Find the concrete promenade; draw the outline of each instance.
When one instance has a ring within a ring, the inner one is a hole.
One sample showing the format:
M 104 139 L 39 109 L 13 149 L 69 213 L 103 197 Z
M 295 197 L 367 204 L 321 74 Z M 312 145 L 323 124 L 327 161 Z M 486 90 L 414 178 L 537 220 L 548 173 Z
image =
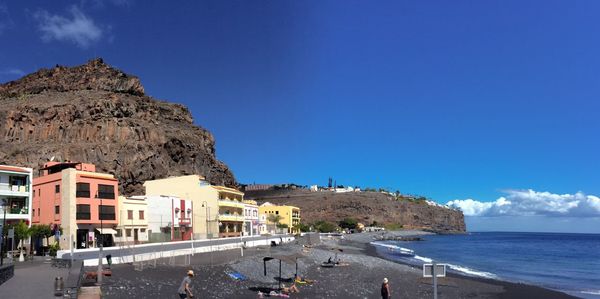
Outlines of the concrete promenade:
M 291 235 L 272 235 L 268 236 L 254 236 L 229 238 L 211 239 L 144 244 L 132 246 L 121 247 L 121 246 L 103 248 L 103 256 L 111 255 L 113 264 L 130 263 L 135 261 L 148 260 L 177 256 L 215 251 L 219 251 L 240 248 L 242 244 L 246 247 L 252 247 L 270 245 L 272 241 L 278 244 L 281 242 L 289 242 L 295 238 Z M 73 257 L 74 260 L 83 260 L 85 266 L 94 266 L 98 264 L 98 248 L 93 248 L 89 249 L 84 249 L 74 250 Z M 71 252 L 68 250 L 62 250 L 58 252 L 58 258 L 71 259 Z M 102 263 L 106 263 L 105 259 Z
M 62 268 L 52 267 L 50 261 L 45 257 L 35 257 L 34 261 L 29 261 L 21 262 L 15 261 L 15 267 L 14 276 L 6 282 L 0 286 L 0 298 L 54 298 L 54 277 L 61 276 L 65 281 L 69 275 L 70 268 Z M 81 269 L 72 269 L 77 272 Z

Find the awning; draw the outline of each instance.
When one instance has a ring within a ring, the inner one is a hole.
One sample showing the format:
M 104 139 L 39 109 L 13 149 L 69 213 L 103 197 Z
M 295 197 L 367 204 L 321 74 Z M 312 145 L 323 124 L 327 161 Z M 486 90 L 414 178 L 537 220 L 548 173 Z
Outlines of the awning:
M 117 234 L 116 230 L 115 230 L 111 228 L 98 228 L 95 230 L 97 230 L 102 234 L 108 234 L 115 235 Z

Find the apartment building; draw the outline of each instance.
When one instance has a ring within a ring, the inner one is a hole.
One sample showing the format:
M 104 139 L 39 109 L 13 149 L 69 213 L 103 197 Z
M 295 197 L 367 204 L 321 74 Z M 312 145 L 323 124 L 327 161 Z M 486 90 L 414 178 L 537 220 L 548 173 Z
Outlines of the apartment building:
M 145 191 L 145 196 L 171 196 L 189 200 L 193 203 L 192 214 L 194 224 L 193 229 L 194 239 L 212 238 L 218 236 L 219 231 L 218 222 L 218 216 L 219 210 L 218 199 L 219 195 L 216 189 L 212 188 L 210 184 L 206 181 L 204 177 L 197 175 L 189 175 L 153 180 L 149 180 L 144 183 Z
M 39 224 L 59 225 L 63 230 L 63 234 L 60 238 L 60 247 L 65 248 L 70 248 L 69 238 L 72 237 L 75 242 L 77 248 L 99 247 L 101 241 L 104 247 L 113 246 L 114 242 L 115 229 L 118 224 L 118 182 L 114 175 L 96 172 L 95 164 L 72 162 L 47 162 L 39 171 L 39 176 L 33 179 L 33 190 L 34 196 L 32 202 L 32 223 Z
M 193 237 L 194 218 L 193 209 L 194 205 L 192 200 L 184 199 L 174 196 L 142 196 L 133 198 L 144 198 L 147 203 L 149 217 L 148 222 L 148 229 L 150 236 L 150 240 L 154 242 L 161 241 L 174 241 L 191 240 Z
M 295 228 L 300 222 L 300 209 L 297 207 L 285 205 L 276 205 L 266 202 L 259 207 L 259 214 L 266 214 L 267 225 L 277 225 L 268 219 L 274 216 L 280 219 L 279 220 L 278 223 L 287 225 L 287 233 L 296 233 L 300 232 Z
M 135 197 L 127 197 L 119 196 L 118 204 L 119 223 L 116 229 L 117 232 L 115 236 L 115 243 L 125 245 L 138 244 L 148 242 L 148 206 L 145 197 L 141 196 Z
M 231 237 L 237 237 L 241 236 L 243 229 L 243 225 L 245 220 L 244 213 L 245 204 L 243 202 L 244 193 L 232 188 L 221 186 L 211 186 L 218 194 L 218 205 L 219 211 L 218 216 L 219 236 L 220 238 Z
M 252 236 L 260 234 L 259 229 L 259 221 L 258 206 L 256 201 L 252 200 L 243 200 L 244 208 L 244 213 L 243 236 Z
M 0 204 L 2 208 L 0 211 L 0 228 L 5 221 L 7 225 L 17 223 L 23 221 L 31 226 L 32 196 L 32 169 L 14 166 L 0 165 Z M 6 221 L 3 220 L 6 214 Z

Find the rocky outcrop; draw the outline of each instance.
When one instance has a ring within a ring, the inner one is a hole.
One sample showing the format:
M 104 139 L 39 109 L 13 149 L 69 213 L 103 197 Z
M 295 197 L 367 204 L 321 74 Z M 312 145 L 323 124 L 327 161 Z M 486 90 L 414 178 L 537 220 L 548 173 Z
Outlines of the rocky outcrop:
M 138 78 L 124 73 L 107 65 L 100 58 L 72 68 L 59 66 L 49 70 L 44 69 L 15 81 L 0 85 L 0 137 L 3 141 L 0 145 L 0 164 L 12 164 L 37 168 L 52 157 L 59 161 L 82 161 L 96 164 L 99 170 L 114 174 L 119 178 L 122 193 L 130 194 L 143 192 L 142 184 L 145 180 L 177 175 L 198 174 L 205 176 L 211 183 L 236 186 L 233 174 L 226 165 L 215 158 L 215 139 L 209 131 L 194 125 L 192 115 L 185 106 L 156 100 L 144 94 L 144 89 Z
M 254 199 L 262 203 L 266 201 L 278 204 L 287 204 L 299 207 L 301 211 L 301 218 L 303 223 L 312 223 L 319 220 L 323 220 L 336 223 L 347 217 L 355 218 L 362 223 L 368 225 L 374 222 L 382 224 L 401 224 L 402 228 L 428 230 L 440 233 L 458 233 L 466 231 L 463 212 L 443 207 L 430 205 L 425 202 L 414 202 L 407 200 L 396 200 L 393 196 L 377 192 L 355 192 L 344 193 L 322 192 L 312 192 L 304 190 L 279 190 L 277 191 L 252 191 L 246 192 L 245 198 Z

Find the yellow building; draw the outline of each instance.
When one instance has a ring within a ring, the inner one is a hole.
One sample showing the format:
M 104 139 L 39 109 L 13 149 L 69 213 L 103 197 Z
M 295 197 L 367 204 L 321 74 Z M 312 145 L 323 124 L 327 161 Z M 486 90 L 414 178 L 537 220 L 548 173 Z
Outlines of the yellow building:
M 197 175 L 189 175 L 185 176 L 171 177 L 165 179 L 149 180 L 144 183 L 147 196 L 175 196 L 184 199 L 192 200 L 193 205 L 192 218 L 194 239 L 213 238 L 219 234 L 218 218 L 219 212 L 219 192 L 206 181 L 204 177 Z
M 150 180 L 145 182 L 146 196 L 174 196 L 184 199 L 192 200 L 193 204 L 193 229 L 194 239 L 210 238 L 217 237 L 239 237 L 242 231 L 242 227 L 244 222 L 244 206 L 243 199 L 244 193 L 232 188 L 221 186 L 212 186 L 206 181 L 204 177 L 197 175 L 189 175 L 155 180 Z
M 287 225 L 287 233 L 296 233 L 300 232 L 295 228 L 300 222 L 300 210 L 298 207 L 283 205 L 276 205 L 266 202 L 259 207 L 259 214 L 265 214 L 267 218 L 267 227 L 269 224 L 273 225 L 275 223 L 270 223 L 269 219 L 271 217 L 268 215 L 276 215 L 280 216 L 279 223 Z
M 147 203 L 144 197 L 127 197 L 119 196 L 118 207 L 119 218 L 118 216 L 119 223 L 116 229 L 117 233 L 115 236 L 115 243 L 120 244 L 133 244 L 144 243 L 148 241 L 148 214 Z
M 244 206 L 243 199 L 244 193 L 232 188 L 221 186 L 210 186 L 218 192 L 218 215 L 219 237 L 239 237 L 242 231 L 242 227 L 245 219 L 244 216 Z

